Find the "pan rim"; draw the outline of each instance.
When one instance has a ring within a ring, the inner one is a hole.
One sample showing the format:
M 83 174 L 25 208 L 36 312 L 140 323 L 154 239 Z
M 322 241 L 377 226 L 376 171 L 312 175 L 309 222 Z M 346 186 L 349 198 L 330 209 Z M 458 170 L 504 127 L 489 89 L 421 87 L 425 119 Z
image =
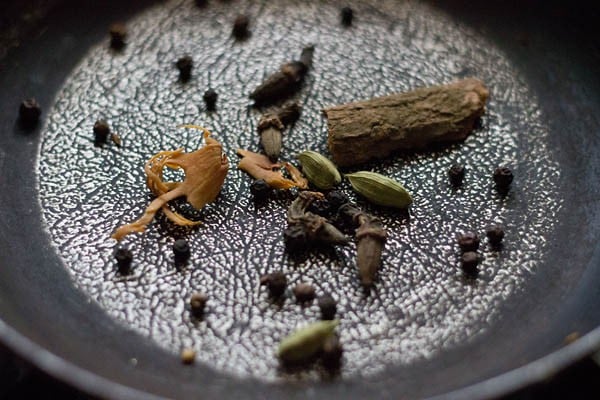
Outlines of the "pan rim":
M 22 359 L 29 363 L 51 377 L 74 388 L 90 395 L 108 399 L 137 400 L 163 400 L 168 398 L 130 387 L 106 378 L 93 371 L 78 366 L 74 363 L 56 354 L 23 335 L 0 318 L 0 342 Z M 600 327 L 596 327 L 573 343 L 522 366 L 485 380 L 445 393 L 429 397 L 428 400 L 455 399 L 462 399 L 467 398 L 476 399 L 493 398 L 509 394 L 526 387 L 544 381 L 578 361 L 595 353 L 600 345 Z

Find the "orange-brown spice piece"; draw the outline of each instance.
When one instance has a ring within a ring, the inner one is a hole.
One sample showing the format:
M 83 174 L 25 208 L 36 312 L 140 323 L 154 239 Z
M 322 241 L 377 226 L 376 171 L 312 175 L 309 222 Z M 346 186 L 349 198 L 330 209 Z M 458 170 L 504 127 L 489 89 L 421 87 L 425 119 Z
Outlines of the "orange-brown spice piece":
M 237 167 L 253 176 L 256 179 L 262 179 L 271 187 L 277 189 L 289 189 L 295 187 L 302 189 L 308 189 L 308 181 L 304 178 L 299 170 L 291 164 L 286 162 L 282 165 L 286 170 L 292 179 L 285 178 L 280 170 L 282 163 L 272 163 L 267 156 L 238 148 L 237 153 L 242 158 Z

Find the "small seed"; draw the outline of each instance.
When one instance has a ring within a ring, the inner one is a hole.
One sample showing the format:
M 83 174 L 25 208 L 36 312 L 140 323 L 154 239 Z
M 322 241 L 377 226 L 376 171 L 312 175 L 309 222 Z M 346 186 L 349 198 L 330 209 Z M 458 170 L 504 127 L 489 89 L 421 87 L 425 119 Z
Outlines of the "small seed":
M 179 239 L 174 242 L 172 247 L 175 260 L 176 263 L 181 263 L 186 261 L 190 258 L 191 254 L 190 248 L 188 242 L 184 239 Z
M 475 233 L 471 232 L 467 232 L 458 236 L 457 241 L 460 247 L 463 252 L 476 251 L 479 247 L 480 243 L 480 239 Z
M 109 31 L 111 39 L 110 44 L 111 48 L 118 50 L 122 50 L 126 44 L 125 40 L 127 36 L 127 29 L 125 25 L 121 23 L 115 23 L 110 27 Z
M 118 272 L 124 275 L 129 274 L 131 270 L 131 266 L 133 258 L 133 254 L 129 249 L 120 247 L 115 251 L 114 256 L 116 260 L 118 265 Z
M 190 299 L 190 305 L 192 314 L 196 317 L 201 317 L 204 313 L 206 305 L 208 298 L 205 294 L 201 293 L 194 293 Z
M 108 138 L 110 134 L 110 128 L 107 122 L 103 120 L 99 120 L 95 122 L 93 129 L 94 137 L 94 145 L 97 147 L 101 147 L 106 143 Z
M 341 344 L 338 336 L 334 334 L 327 338 L 322 348 L 321 359 L 324 367 L 330 370 L 336 370 L 340 368 L 342 361 L 343 351 L 343 347 Z
M 41 109 L 38 103 L 35 98 L 31 98 L 22 101 L 19 107 L 19 119 L 20 123 L 27 127 L 31 127 L 35 126 L 38 122 L 41 115 Z
M 208 4 L 208 0 L 195 0 L 195 2 L 196 6 L 201 8 L 206 6 Z
M 326 340 L 334 334 L 335 329 L 340 322 L 335 320 L 333 321 L 320 321 L 312 323 L 295 331 L 282 340 L 278 349 L 278 356 L 283 363 L 297 363 L 308 360 L 321 350 Z
M 217 92 L 212 89 L 208 89 L 204 94 L 203 97 L 204 103 L 205 101 L 206 109 L 209 111 L 215 111 L 216 109 L 216 105 L 218 98 L 218 96 Z
M 195 350 L 188 348 L 186 348 L 182 350 L 181 355 L 181 359 L 183 363 L 183 364 L 190 365 L 194 363 L 195 362 L 196 352 Z
M 469 275 L 473 276 L 477 275 L 478 271 L 477 267 L 479 262 L 479 257 L 477 253 L 472 251 L 464 252 L 461 259 L 462 261 L 462 267 L 464 272 Z
M 321 316 L 323 320 L 333 320 L 337 311 L 337 303 L 330 294 L 324 294 L 323 296 L 319 297 L 318 302 L 319 307 L 321 312 Z
M 181 82 L 185 82 L 189 81 L 191 77 L 191 73 L 193 65 L 193 59 L 189 56 L 183 56 L 176 62 L 176 66 L 179 71 L 179 79 Z
M 463 182 L 465 175 L 465 169 L 463 166 L 456 164 L 457 165 L 453 165 L 448 171 L 448 174 L 451 185 L 455 187 L 461 186 Z
M 505 235 L 503 228 L 499 225 L 495 225 L 490 227 L 486 230 L 486 236 L 488 237 L 489 243 L 493 246 L 499 246 L 502 242 Z
M 267 184 L 265 180 L 261 179 L 256 179 L 258 180 L 253 181 L 250 187 L 250 191 L 256 201 L 262 201 L 266 200 L 272 191 L 271 187 Z
M 341 21 L 342 25 L 347 26 L 348 26 L 352 25 L 353 17 L 353 11 L 350 7 L 346 6 L 341 9 Z
M 345 175 L 349 180 L 353 188 L 360 194 L 373 203 L 378 205 L 403 209 L 408 207 L 412 202 L 412 198 L 408 191 L 398 182 L 392 179 L 377 173 L 366 171 L 362 171 Z
M 493 178 L 497 188 L 501 192 L 507 192 L 509 189 L 514 177 L 512 171 L 507 167 L 499 167 L 494 171 Z
M 297 155 L 297 158 L 302 166 L 303 173 L 308 180 L 319 189 L 330 189 L 341 182 L 341 176 L 336 167 L 331 161 L 319 153 L 312 151 L 305 151 Z
M 342 192 L 338 190 L 334 190 L 327 193 L 326 196 L 327 201 L 329 202 L 330 208 L 336 211 L 343 205 L 349 202 L 349 200 L 347 196 Z
M 244 15 L 238 15 L 234 21 L 232 32 L 235 39 L 240 40 L 246 39 L 250 34 L 249 29 L 249 20 L 248 16 Z
M 281 296 L 284 294 L 287 284 L 287 279 L 284 273 L 280 272 L 274 272 L 269 274 L 263 275 L 260 279 L 260 285 L 266 285 L 267 288 L 271 297 L 276 298 Z
M 122 140 L 120 136 L 116 133 L 111 133 L 111 139 L 114 144 L 119 147 L 123 146 L 122 145 Z
M 308 211 L 313 213 L 324 217 L 328 217 L 331 211 L 331 207 L 329 202 L 325 199 L 319 199 L 314 201 L 313 201 L 308 209 Z
M 315 297 L 315 291 L 314 287 L 309 284 L 305 283 L 300 283 L 293 288 L 293 292 L 298 302 L 303 303 L 312 301 Z

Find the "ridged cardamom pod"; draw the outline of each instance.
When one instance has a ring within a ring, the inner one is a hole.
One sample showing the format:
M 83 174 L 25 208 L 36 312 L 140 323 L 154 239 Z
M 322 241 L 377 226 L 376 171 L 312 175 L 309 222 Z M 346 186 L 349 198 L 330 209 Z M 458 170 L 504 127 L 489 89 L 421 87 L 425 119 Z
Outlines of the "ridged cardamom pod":
M 412 198 L 408 191 L 398 182 L 392 179 L 377 173 L 366 171 L 362 171 L 345 175 L 348 179 L 355 190 L 373 203 L 378 205 L 390 207 L 405 208 L 409 206 L 412 202 Z
M 322 347 L 325 342 L 333 333 L 339 322 L 338 320 L 314 322 L 308 325 L 295 331 L 281 341 L 277 354 L 281 361 L 289 363 L 298 363 L 308 359 L 317 353 Z
M 297 157 L 302 166 L 303 173 L 308 180 L 319 189 L 330 189 L 341 182 L 341 176 L 336 167 L 329 159 L 314 151 L 305 151 L 297 155 Z

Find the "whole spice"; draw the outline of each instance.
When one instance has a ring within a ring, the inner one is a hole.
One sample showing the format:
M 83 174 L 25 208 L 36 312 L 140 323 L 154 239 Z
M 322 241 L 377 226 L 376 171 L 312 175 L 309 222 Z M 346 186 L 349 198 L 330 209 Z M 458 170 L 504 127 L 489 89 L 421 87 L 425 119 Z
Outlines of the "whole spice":
M 197 352 L 192 349 L 188 348 L 184 348 L 181 353 L 181 357 L 182 363 L 186 365 L 190 365 L 194 363 L 195 361 L 196 353 Z
M 28 128 L 34 127 L 39 121 L 41 114 L 41 109 L 38 103 L 35 98 L 30 98 L 22 101 L 19 107 L 19 122 L 24 126 Z
M 513 174 L 511 170 L 507 167 L 500 167 L 495 170 L 493 175 L 493 179 L 499 192 L 508 192 L 508 191 L 513 180 Z
M 460 234 L 457 239 L 459 246 L 463 252 L 476 251 L 479 247 L 480 243 L 480 239 L 475 233 L 471 232 L 465 232 L 467 233 Z
M 313 244 L 334 245 L 347 245 L 348 238 L 332 225 L 325 218 L 306 211 L 312 202 L 323 198 L 322 193 L 305 191 L 299 193 L 298 197 L 294 200 L 289 208 L 287 213 L 288 225 L 284 232 L 284 241 L 287 249 L 291 252 L 300 251 Z
M 204 293 L 194 293 L 190 299 L 190 307 L 192 315 L 197 318 L 201 318 L 204 314 L 205 309 L 208 298 Z
M 422 88 L 409 92 L 374 98 L 369 100 L 330 107 L 324 110 L 328 123 L 328 148 L 337 166 L 348 166 L 360 164 L 370 160 L 384 158 L 398 150 L 421 149 L 432 143 L 464 140 L 472 130 L 478 117 L 482 115 L 489 92 L 482 82 L 476 79 L 466 79 L 451 84 Z
M 505 235 L 504 230 L 501 225 L 494 225 L 489 227 L 486 231 L 486 235 L 491 246 L 498 247 L 502 242 Z
M 330 216 L 331 212 L 331 208 L 329 202 L 324 198 L 313 201 L 308 209 L 308 211 L 321 216 L 326 217 Z
M 275 114 L 266 114 L 261 117 L 257 129 L 259 133 L 261 144 L 265 153 L 272 162 L 276 162 L 279 157 L 282 146 L 282 133 L 284 126 L 280 119 Z
M 117 262 L 118 268 L 119 273 L 125 275 L 129 274 L 131 270 L 131 266 L 133 258 L 133 254 L 130 250 L 126 248 L 121 247 L 115 250 L 114 256 Z
M 250 187 L 250 191 L 256 201 L 263 201 L 268 198 L 272 190 L 270 186 L 262 179 L 258 179 L 253 181 Z
M 365 213 L 353 204 L 347 203 L 340 207 L 338 212 L 346 218 L 351 220 L 357 228 L 355 232 L 355 237 L 357 241 L 357 265 L 362 286 L 368 291 L 373 286 L 376 275 L 381 263 L 381 259 L 384 246 L 387 239 L 387 233 L 379 219 L 369 214 Z
M 186 55 L 186 56 L 182 57 L 176 62 L 176 66 L 179 71 L 179 80 L 182 82 L 188 82 L 191 77 L 191 73 L 193 65 L 193 61 L 191 57 Z
M 305 303 L 314 300 L 316 293 L 314 288 L 312 285 L 305 283 L 298 283 L 292 290 L 297 301 L 301 303 Z
M 355 191 L 362 195 L 370 201 L 375 204 L 383 206 L 399 208 L 407 208 L 412 202 L 412 198 L 408 191 L 398 182 L 392 179 L 377 173 L 366 171 L 361 171 L 354 173 L 344 175 L 347 177 Z
M 326 194 L 326 198 L 330 205 L 331 209 L 335 210 L 336 211 L 344 204 L 348 203 L 349 201 L 348 197 L 342 192 L 338 190 L 333 190 L 335 191 L 331 191 Z
M 119 147 L 123 146 L 122 145 L 122 140 L 120 136 L 117 133 L 111 132 L 111 139 L 114 144 Z
M 461 165 L 455 164 L 448 170 L 448 174 L 451 185 L 457 187 L 462 185 L 465 175 L 465 168 Z
M 334 334 L 327 338 L 322 347 L 321 359 L 324 367 L 330 370 L 336 370 L 340 368 L 342 361 L 343 351 L 343 347 L 340 342 L 338 335 Z
M 342 25 L 347 26 L 347 27 L 351 25 L 352 25 L 353 17 L 353 11 L 350 7 L 346 6 L 341 9 L 341 19 Z
M 474 276 L 477 275 L 478 271 L 477 267 L 479 263 L 479 256 L 476 252 L 472 251 L 467 252 L 463 253 L 461 258 L 462 266 L 463 271 L 468 275 Z
M 282 296 L 285 291 L 287 284 L 287 278 L 283 272 L 274 272 L 261 276 L 260 280 L 260 284 L 266 286 L 270 296 L 276 298 Z
M 280 189 L 289 189 L 293 187 L 297 187 L 305 190 L 308 186 L 308 182 L 297 169 L 289 163 L 283 164 L 284 167 L 292 179 L 285 178 L 280 170 L 282 164 L 272 162 L 266 156 L 246 150 L 238 149 L 237 154 L 243 158 L 238 165 L 238 168 L 246 172 L 256 179 L 263 179 L 271 188 Z
M 243 40 L 247 38 L 250 34 L 249 29 L 249 20 L 248 16 L 244 15 L 238 15 L 235 19 L 233 24 L 232 33 L 235 39 L 239 40 Z
M 182 149 L 171 151 L 162 151 L 153 156 L 145 165 L 146 181 L 148 188 L 158 197 L 150 203 L 142 217 L 133 223 L 121 226 L 111 236 L 118 241 L 132 232 L 143 232 L 158 211 L 162 209 L 168 219 L 180 226 L 197 226 L 200 222 L 190 220 L 170 210 L 167 203 L 172 200 L 184 196 L 194 208 L 201 209 L 205 205 L 215 200 L 221 189 L 228 171 L 229 164 L 227 158 L 223 152 L 221 144 L 214 139 L 210 137 L 210 132 L 204 128 L 187 124 L 184 127 L 204 130 L 205 147 L 191 153 L 184 153 Z M 174 169 L 180 168 L 184 170 L 185 176 L 183 182 L 163 182 L 163 170 L 165 166 Z
M 195 0 L 195 2 L 196 6 L 201 8 L 206 6 L 208 4 L 208 0 Z
M 191 254 L 190 248 L 188 242 L 184 239 L 177 239 L 173 244 L 172 248 L 175 262 L 179 264 L 186 262 L 190 258 Z
M 301 114 L 302 108 L 298 103 L 294 102 L 292 103 L 288 103 L 282 106 L 281 108 L 277 109 L 274 113 L 286 127 L 296 122 L 299 118 Z
M 125 42 L 127 35 L 127 29 L 125 25 L 121 23 L 116 23 L 111 26 L 109 30 L 110 38 L 110 46 L 115 50 L 122 50 L 126 44 Z
M 338 325 L 339 321 L 336 320 L 332 321 L 320 321 L 312 323 L 295 331 L 281 341 L 277 353 L 279 359 L 284 363 L 299 363 L 309 360 L 321 350 L 326 340 L 334 334 L 335 329 Z
M 341 182 L 341 177 L 335 165 L 328 159 L 319 153 L 312 151 L 305 151 L 297 155 L 297 158 L 301 164 L 303 173 L 309 181 L 311 183 L 320 189 L 330 189 Z
M 320 309 L 321 313 L 321 318 L 324 320 L 333 320 L 337 311 L 337 303 L 330 294 L 325 294 L 318 298 L 318 305 Z
M 254 101 L 256 105 L 267 105 L 290 96 L 299 90 L 306 74 L 311 67 L 314 50 L 314 46 L 304 47 L 299 61 L 291 61 L 281 66 L 280 70 L 267 77 L 249 96 Z
M 207 111 L 215 111 L 216 109 L 216 105 L 218 98 L 218 94 L 213 89 L 209 89 L 204 93 L 203 98 Z
M 97 147 L 101 147 L 106 143 L 108 138 L 110 134 L 110 128 L 107 122 L 103 120 L 99 120 L 95 122 L 93 127 L 94 139 L 94 145 Z

